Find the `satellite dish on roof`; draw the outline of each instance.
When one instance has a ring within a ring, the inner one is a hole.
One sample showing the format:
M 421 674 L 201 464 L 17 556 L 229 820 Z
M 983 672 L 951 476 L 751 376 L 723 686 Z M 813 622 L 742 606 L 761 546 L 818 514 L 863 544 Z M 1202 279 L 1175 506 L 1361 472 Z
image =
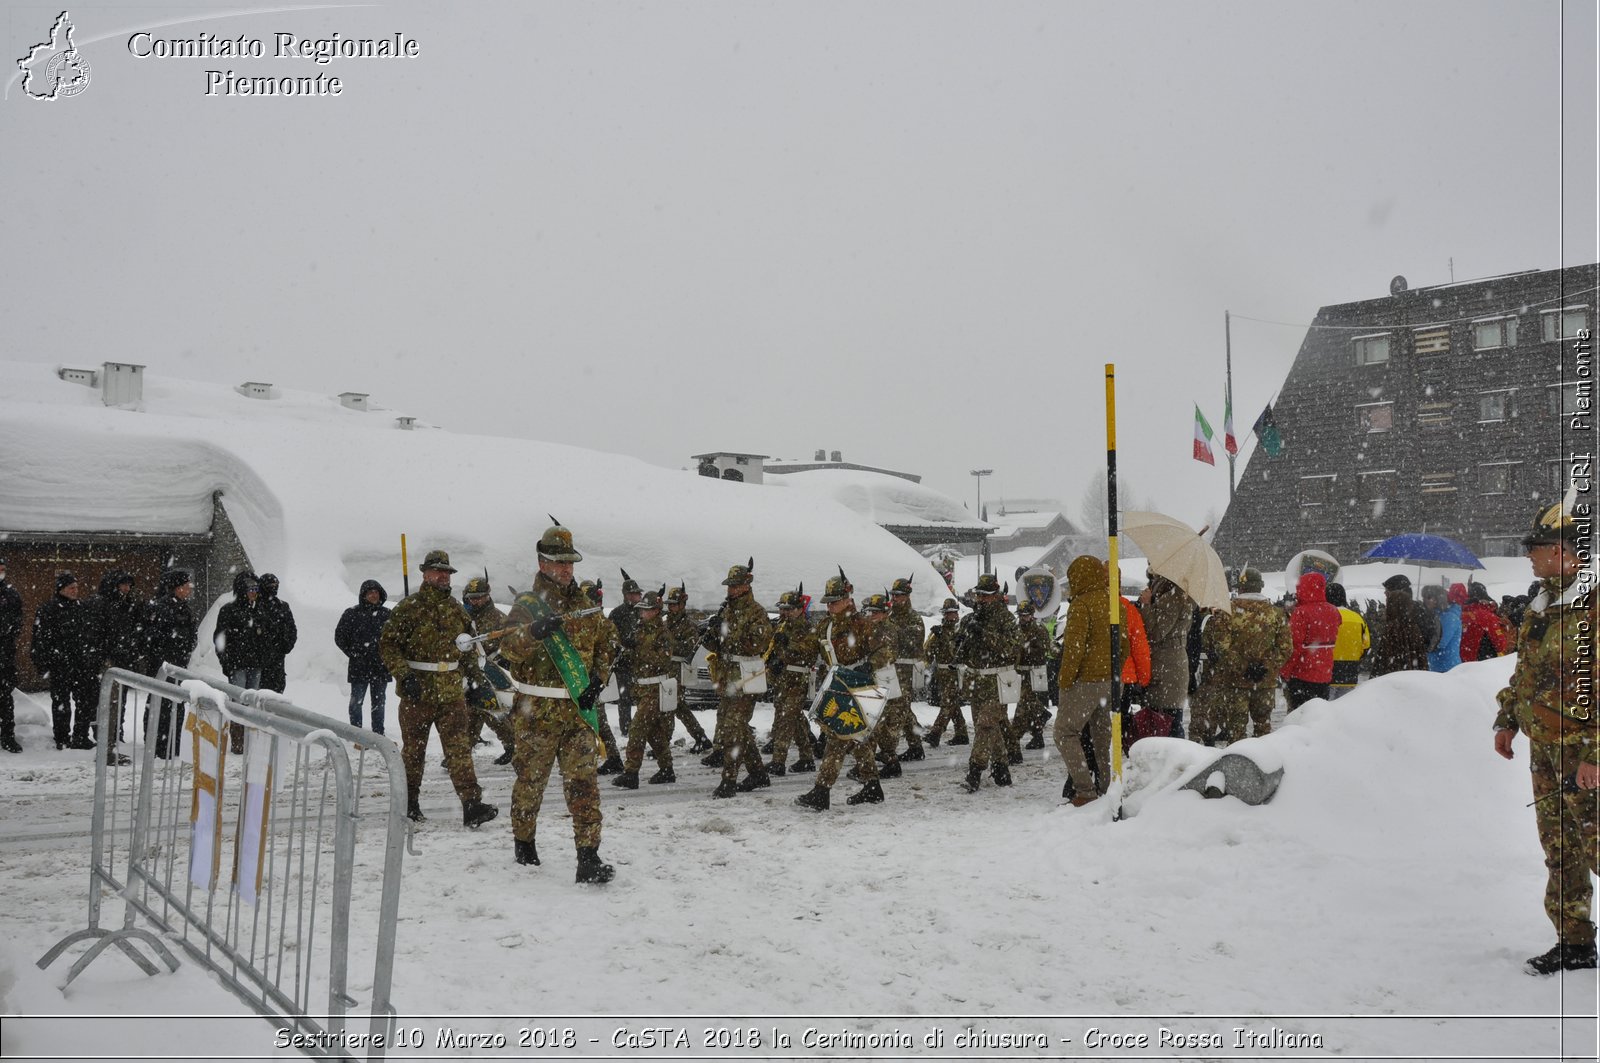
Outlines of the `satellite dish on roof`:
M 1408 284 L 1406 278 L 1402 275 L 1397 275 L 1391 279 L 1389 288 L 1391 295 L 1398 295 L 1403 293 L 1408 290 Z

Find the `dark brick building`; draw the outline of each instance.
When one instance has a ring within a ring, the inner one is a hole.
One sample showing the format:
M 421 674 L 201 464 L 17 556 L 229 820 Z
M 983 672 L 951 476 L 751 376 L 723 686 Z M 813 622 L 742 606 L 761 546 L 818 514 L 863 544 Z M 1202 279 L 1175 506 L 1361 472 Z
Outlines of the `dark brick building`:
M 1213 541 L 1225 563 L 1279 567 L 1301 548 L 1319 548 L 1348 563 L 1389 535 L 1422 530 L 1458 539 L 1482 556 L 1515 555 L 1537 503 L 1558 498 L 1568 487 L 1573 455 L 1594 451 L 1592 346 L 1600 266 L 1588 265 L 1407 290 L 1397 277 L 1391 297 L 1322 307 L 1310 328 L 1273 408 L 1285 447 L 1274 459 L 1258 443 Z

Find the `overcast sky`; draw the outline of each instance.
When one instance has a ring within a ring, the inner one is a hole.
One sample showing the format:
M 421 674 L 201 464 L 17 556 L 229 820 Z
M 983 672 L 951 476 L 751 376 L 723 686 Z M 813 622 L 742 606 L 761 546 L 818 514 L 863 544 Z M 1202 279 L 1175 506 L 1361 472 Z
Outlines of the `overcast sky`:
M 1072 513 L 1104 453 L 1103 363 L 1117 363 L 1120 463 L 1136 497 L 1198 524 L 1227 503 L 1227 473 L 1190 460 L 1194 402 L 1221 432 L 1225 310 L 1232 310 L 1236 421 L 1241 435 L 1281 383 L 1318 306 L 1385 295 L 1395 273 L 1415 286 L 1596 261 L 1595 0 L 1311 2 L 552 2 L 374 5 L 227 15 L 245 5 L 77 4 L 68 9 L 92 80 L 80 94 L 47 102 L 26 98 L 14 62 L 47 36 L 61 6 L 8 2 L 0 16 L 9 81 L 0 111 L 0 359 L 87 365 L 126 359 L 163 375 L 372 395 L 374 402 L 454 430 L 567 441 L 678 468 L 700 451 L 727 449 L 796 457 L 838 448 L 847 460 L 905 470 L 972 505 L 975 467 L 993 468 L 983 496 L 1058 496 Z M 273 59 L 278 34 L 415 39 L 416 59 Z M 339 97 L 207 97 L 209 69 L 247 77 L 339 77 Z M 247 36 L 264 44 L 265 58 L 137 58 L 128 39 L 142 29 L 156 39 Z

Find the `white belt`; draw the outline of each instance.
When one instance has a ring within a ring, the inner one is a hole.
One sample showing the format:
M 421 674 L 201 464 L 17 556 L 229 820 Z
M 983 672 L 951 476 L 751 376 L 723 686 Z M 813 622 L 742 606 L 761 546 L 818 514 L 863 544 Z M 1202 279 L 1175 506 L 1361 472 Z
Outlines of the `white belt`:
M 657 675 L 643 678 L 635 678 L 633 681 L 634 685 L 657 685 L 673 677 L 665 675 Z
M 905 658 L 899 658 L 894 661 L 894 664 L 908 666 L 916 666 L 922 663 L 921 659 Z
M 791 665 L 789 666 L 784 666 L 786 671 L 809 675 L 812 671 L 810 667 L 795 666 Z
M 765 658 L 760 656 L 741 656 L 728 654 L 727 659 L 738 662 L 747 663 L 759 662 L 764 663 Z
M 569 698 L 569 691 L 564 687 L 553 687 L 539 686 L 521 683 L 513 679 L 511 682 L 514 689 L 523 694 L 537 697 L 552 698 Z
M 682 664 L 683 663 L 688 663 L 689 659 L 688 657 L 680 656 L 672 656 L 670 659 L 675 662 Z
M 458 670 L 460 662 L 429 662 L 407 661 L 408 667 L 414 670 L 426 672 L 452 672 Z
M 1000 672 L 1013 670 L 1016 666 L 1000 666 L 998 667 L 973 669 L 974 673 L 980 675 L 998 675 Z

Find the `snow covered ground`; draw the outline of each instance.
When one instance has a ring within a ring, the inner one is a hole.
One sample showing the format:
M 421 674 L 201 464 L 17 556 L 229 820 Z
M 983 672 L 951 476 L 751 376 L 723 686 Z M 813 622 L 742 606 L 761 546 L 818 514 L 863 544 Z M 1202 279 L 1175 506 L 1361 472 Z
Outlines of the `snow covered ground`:
M 1511 765 L 1492 754 L 1489 724 L 1508 659 L 1368 682 L 1338 703 L 1311 703 L 1271 736 L 1237 746 L 1286 768 L 1278 797 L 1261 808 L 1175 789 L 1207 756 L 1192 743 L 1151 739 L 1134 751 L 1126 818 L 1114 823 L 1104 801 L 1077 811 L 1059 800 L 1063 772 L 1053 750 L 1028 753 L 1011 790 L 960 791 L 965 749 L 944 747 L 888 785 L 885 804 L 845 809 L 843 779 L 832 811 L 814 816 L 789 804 L 811 777 L 788 777 L 755 796 L 712 802 L 713 772 L 681 757 L 679 784 L 626 793 L 604 785 L 605 857 L 618 865 L 618 879 L 604 888 L 574 886 L 569 827 L 556 789 L 548 795 L 540 833 L 542 868 L 515 866 L 505 815 L 476 834 L 462 829 L 437 756 L 431 755 L 417 855 L 406 859 L 393 996 L 408 1027 L 507 1034 L 508 1048 L 426 1054 L 553 1058 L 514 1044 L 519 1028 L 573 1028 L 579 1054 L 618 1058 L 983 1056 L 993 1058 L 1558 1058 L 1595 1058 L 1596 976 L 1591 972 L 1541 980 L 1522 973 L 1521 961 L 1553 939 L 1540 907 L 1544 873 L 1530 813 L 1525 748 Z M 5 1058 L 274 1057 L 272 1028 L 186 963 L 176 975 L 145 976 L 117 955 L 100 959 L 63 994 L 57 990 L 72 954 L 40 973 L 32 961 L 84 921 L 90 755 L 46 751 L 38 712 L 25 710 L 24 755 L 0 759 L 0 990 Z M 802 1048 L 806 1030 L 914 1037 L 913 1049 Z M 996 1035 L 1048 1034 L 1048 1051 L 956 1050 L 952 1042 L 969 1026 Z M 693 1051 L 614 1047 L 615 1030 L 687 1029 Z M 702 1030 L 754 1028 L 769 1047 L 707 1052 Z M 507 807 L 511 771 L 490 765 L 491 745 L 476 760 L 489 799 Z M 296 699 L 337 714 L 342 692 L 332 684 L 291 683 Z M 376 878 L 357 878 L 353 907 L 361 923 L 376 905 Z M 1276 1031 L 1321 1036 L 1321 1047 L 1265 1049 Z M 1148 1038 L 1149 1048 L 1093 1046 L 1090 1032 Z M 1161 1029 L 1201 1045 L 1214 1034 L 1222 1047 L 1163 1048 Z M 59 825 L 63 836 L 18 841 L 22 826 Z M 1268 1039 L 1237 1048 L 1234 1026 Z M 774 1027 L 794 1039 L 787 1050 L 770 1048 Z M 921 1044 L 936 1029 L 947 1038 L 939 1051 Z

